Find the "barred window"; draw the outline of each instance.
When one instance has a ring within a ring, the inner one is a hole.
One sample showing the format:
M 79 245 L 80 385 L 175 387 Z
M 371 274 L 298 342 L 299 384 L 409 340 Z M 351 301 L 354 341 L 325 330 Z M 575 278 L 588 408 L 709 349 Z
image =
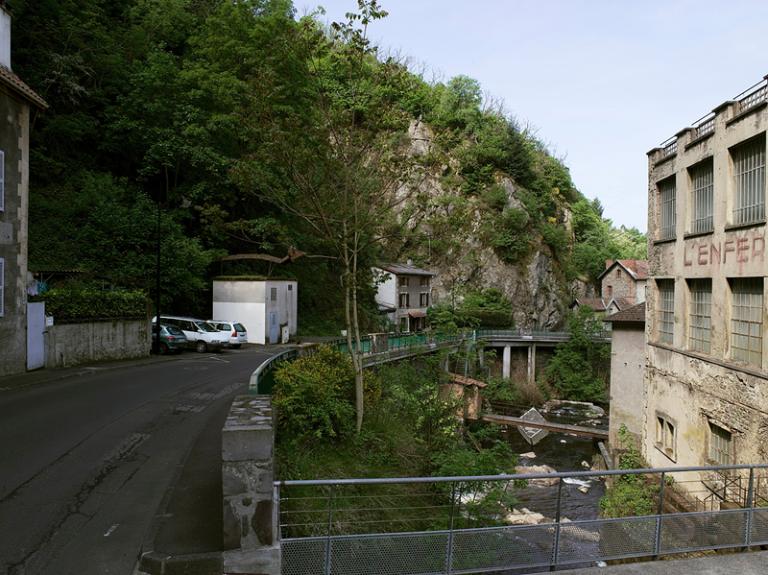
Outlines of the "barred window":
M 733 149 L 732 153 L 735 181 L 735 193 L 733 215 L 733 223 L 737 224 L 753 222 L 763 220 L 765 216 L 765 138 L 764 136 Z
M 711 422 L 710 421 L 709 455 L 709 459 L 713 462 L 719 465 L 730 465 L 732 462 L 732 434 L 725 429 Z
M 676 217 L 676 187 L 674 178 L 669 178 L 658 184 L 658 189 L 660 216 L 660 222 L 658 239 L 669 239 L 675 237 Z
M 673 344 L 674 324 L 674 280 L 664 279 L 666 280 L 657 280 L 658 296 L 658 341 L 662 343 Z
M 711 306 L 712 284 L 710 279 L 688 280 L 690 297 L 689 308 L 689 334 L 688 345 L 691 350 L 707 353 L 710 353 L 711 347 Z
M 731 358 L 746 362 L 756 366 L 761 366 L 762 358 L 763 278 L 758 278 L 730 279 L 732 301 L 731 310 Z
M 713 164 L 711 159 L 696 166 L 689 171 L 691 180 L 692 196 L 692 212 L 691 231 L 694 233 L 713 231 Z

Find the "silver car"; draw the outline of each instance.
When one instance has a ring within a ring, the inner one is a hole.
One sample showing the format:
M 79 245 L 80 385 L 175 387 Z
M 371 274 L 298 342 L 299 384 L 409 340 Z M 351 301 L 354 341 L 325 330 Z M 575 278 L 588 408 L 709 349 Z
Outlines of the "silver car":
M 209 320 L 208 323 L 213 325 L 215 328 L 221 332 L 226 332 L 228 336 L 229 348 L 240 348 L 242 344 L 247 343 L 247 330 L 241 323 L 229 321 L 215 320 Z

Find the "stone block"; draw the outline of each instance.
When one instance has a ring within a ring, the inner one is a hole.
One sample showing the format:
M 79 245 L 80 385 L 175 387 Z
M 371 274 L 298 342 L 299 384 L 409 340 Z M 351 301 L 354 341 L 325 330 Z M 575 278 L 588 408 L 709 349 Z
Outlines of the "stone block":
M 238 461 L 269 460 L 273 455 L 273 430 L 270 424 L 263 426 L 257 426 L 230 428 L 225 427 L 222 431 L 222 461 Z
M 225 498 L 223 505 L 223 549 L 238 549 L 241 545 L 241 523 L 239 514 L 236 507 L 236 499 L 230 498 Z
M 222 466 L 223 496 L 231 496 L 246 493 L 268 494 L 273 492 L 274 473 L 272 462 L 240 461 L 223 461 Z
M 281 551 L 279 546 L 272 546 L 251 550 L 240 550 L 226 551 L 222 554 L 223 564 L 223 572 L 229 574 L 268 575 L 281 575 Z

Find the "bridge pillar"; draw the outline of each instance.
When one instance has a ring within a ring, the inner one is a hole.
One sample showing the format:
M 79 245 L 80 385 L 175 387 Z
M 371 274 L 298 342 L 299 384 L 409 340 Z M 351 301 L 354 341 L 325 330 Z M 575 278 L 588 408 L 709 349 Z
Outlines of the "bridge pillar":
M 502 370 L 502 379 L 510 379 L 511 375 L 511 347 L 507 345 L 503 347 Z
M 528 348 L 527 378 L 528 383 L 535 383 L 536 375 L 536 344 L 531 344 Z

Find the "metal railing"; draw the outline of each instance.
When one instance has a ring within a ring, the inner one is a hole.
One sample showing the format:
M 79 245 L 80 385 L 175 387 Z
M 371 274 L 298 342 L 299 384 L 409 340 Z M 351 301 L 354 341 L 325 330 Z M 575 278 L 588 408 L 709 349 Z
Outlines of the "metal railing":
M 465 342 L 482 340 L 490 343 L 502 341 L 564 342 L 570 338 L 569 332 L 551 332 L 540 330 L 526 330 L 517 328 L 504 330 L 492 329 L 484 329 L 460 332 L 456 334 L 440 334 L 421 332 L 398 334 L 372 334 L 361 337 L 360 347 L 364 357 L 364 368 L 390 361 L 394 361 L 420 353 L 431 353 L 440 349 L 456 347 Z M 314 347 L 287 350 L 265 361 L 251 374 L 249 386 L 253 393 L 270 393 L 274 382 L 274 372 L 284 361 L 292 361 L 302 355 L 312 354 Z M 346 353 L 349 348 L 346 338 L 338 338 L 323 344 L 337 347 L 341 352 Z M 611 338 L 611 332 L 603 330 L 594 335 L 595 340 L 608 342 Z
M 678 149 L 678 145 L 677 138 L 674 138 L 671 142 L 667 143 L 662 146 L 661 155 L 661 159 L 663 159 L 677 154 Z
M 764 80 L 752 86 L 737 96 L 737 113 L 743 112 L 761 103 L 765 102 L 767 93 L 767 89 L 766 80 Z
M 399 575 L 453 574 L 581 565 L 600 561 L 647 557 L 715 549 L 740 548 L 768 544 L 768 508 L 756 507 L 755 486 L 768 475 L 768 465 L 733 466 L 697 467 L 476 476 L 318 480 L 274 482 L 275 497 L 278 504 L 284 575 L 381 573 Z M 599 517 L 597 499 L 606 484 L 633 481 L 645 498 L 645 513 L 620 517 Z M 743 502 L 721 500 L 707 511 L 679 507 L 681 498 L 672 496 L 681 491 L 698 501 L 714 495 L 704 480 L 713 473 L 738 475 L 746 486 Z M 592 512 L 584 516 L 586 492 L 592 491 Z M 582 517 L 569 520 L 571 513 L 582 513 Z
M 715 130 L 715 117 L 714 113 L 711 113 L 694 123 L 694 130 L 693 139 L 700 138 L 714 132 Z

